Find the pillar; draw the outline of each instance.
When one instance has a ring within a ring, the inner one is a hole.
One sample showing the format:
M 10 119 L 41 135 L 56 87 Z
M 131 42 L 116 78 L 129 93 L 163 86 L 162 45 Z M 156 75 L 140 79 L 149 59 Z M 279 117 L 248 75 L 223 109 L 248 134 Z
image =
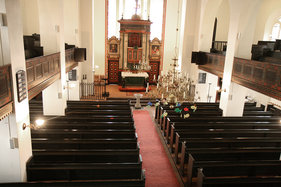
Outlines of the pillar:
M 127 61 L 128 49 L 127 51 L 128 47 L 128 33 L 125 33 L 124 36 L 124 44 L 123 44 L 124 46 L 123 50 L 124 50 L 123 56 L 124 60 L 123 59 L 124 66 L 122 67 L 127 68 Z
M 67 92 L 65 88 L 66 86 L 65 58 L 65 50 L 64 27 L 64 0 L 38 0 L 40 34 L 41 44 L 44 50 L 44 55 L 52 54 L 60 51 L 60 57 L 61 79 L 57 81 L 42 91 L 43 109 L 44 115 L 64 115 L 66 106 Z
M 243 107 L 238 107 L 238 105 L 240 105 L 244 106 L 244 99 L 246 95 L 246 93 L 242 92 L 238 93 L 240 92 L 235 91 L 236 94 L 231 94 L 232 89 L 232 85 L 231 81 L 233 65 L 234 57 L 235 51 L 236 53 L 237 45 L 238 32 L 240 21 L 240 16 L 246 6 L 251 1 L 247 0 L 239 0 L 237 1 L 229 0 L 230 6 L 230 16 L 228 36 L 228 41 L 226 54 L 224 68 L 222 87 L 222 90 L 226 90 L 227 91 L 221 93 L 220 106 L 220 107 L 223 111 L 223 116 L 241 116 L 243 113 Z M 237 101 L 241 98 L 240 102 L 235 105 L 233 105 L 233 101 Z
M 18 101 L 17 96 L 18 91 L 16 85 L 16 72 L 23 69 L 26 73 L 26 67 L 24 51 L 23 40 L 23 32 L 22 17 L 20 5 L 20 0 L 5 0 L 6 6 L 8 29 L 8 37 L 10 48 L 10 54 L 12 75 L 13 85 L 14 108 L 15 110 L 13 114 L 9 116 L 9 120 L 6 122 L 9 126 L 10 135 L 18 138 L 18 148 L 12 150 L 6 147 L 1 150 L 1 170 L 4 174 L 0 174 L 0 180 L 4 182 L 18 182 L 26 180 L 26 163 L 28 159 L 32 156 L 31 137 L 29 128 L 23 130 L 22 127 L 23 123 L 29 124 L 29 112 L 28 97 L 20 102 Z M 2 0 L 1 3 L 3 6 L 4 1 Z M 2 154 L 4 157 L 3 159 Z

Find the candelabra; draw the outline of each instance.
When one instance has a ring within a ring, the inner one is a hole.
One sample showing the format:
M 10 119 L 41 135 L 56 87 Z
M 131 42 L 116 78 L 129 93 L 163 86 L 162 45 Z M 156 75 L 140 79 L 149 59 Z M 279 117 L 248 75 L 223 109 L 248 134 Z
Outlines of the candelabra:
M 173 58 L 174 63 L 170 65 L 174 67 L 166 73 L 158 76 L 157 89 L 154 90 L 148 93 L 148 96 L 152 98 L 160 98 L 170 103 L 174 103 L 182 101 L 185 101 L 194 102 L 195 88 L 194 82 L 189 79 L 187 74 L 184 74 L 180 72 L 175 68 L 179 65 L 177 65 L 177 58 Z

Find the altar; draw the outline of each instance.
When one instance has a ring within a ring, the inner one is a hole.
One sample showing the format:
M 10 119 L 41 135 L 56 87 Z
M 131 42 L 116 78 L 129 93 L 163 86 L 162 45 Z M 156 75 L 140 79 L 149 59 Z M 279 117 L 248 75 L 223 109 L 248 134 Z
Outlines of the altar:
M 147 72 L 140 72 L 136 73 L 132 72 L 127 72 L 127 71 L 125 72 L 121 72 L 122 82 L 122 88 L 124 88 L 130 86 L 137 86 L 145 88 L 147 87 L 147 83 L 148 79 L 149 76 Z

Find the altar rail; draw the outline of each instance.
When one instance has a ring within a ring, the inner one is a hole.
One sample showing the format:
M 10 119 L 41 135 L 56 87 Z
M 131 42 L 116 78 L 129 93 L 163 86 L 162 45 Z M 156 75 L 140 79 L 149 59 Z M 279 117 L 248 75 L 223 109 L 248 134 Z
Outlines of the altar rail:
M 13 97 L 12 96 L 12 88 L 11 69 L 11 65 L 0 66 L 0 120 L 1 120 L 12 112 Z
M 43 90 L 60 78 L 60 52 L 52 54 L 38 57 L 37 57 L 26 60 L 27 81 L 28 85 L 28 92 L 29 100 L 36 96 L 37 95 Z M 73 48 L 65 50 L 65 54 L 66 72 L 70 71 L 71 70 L 79 64 L 74 59 L 74 49 L 76 48 Z
M 279 100 L 281 100 L 281 79 L 280 81 L 281 73 L 281 64 L 276 64 L 251 60 L 244 59 L 235 57 L 234 60 L 232 76 L 232 81 L 243 86 L 259 92 Z M 223 78 L 223 76 L 225 57 L 224 55 L 210 53 L 202 52 L 196 63 L 200 64 L 199 69 L 209 72 Z

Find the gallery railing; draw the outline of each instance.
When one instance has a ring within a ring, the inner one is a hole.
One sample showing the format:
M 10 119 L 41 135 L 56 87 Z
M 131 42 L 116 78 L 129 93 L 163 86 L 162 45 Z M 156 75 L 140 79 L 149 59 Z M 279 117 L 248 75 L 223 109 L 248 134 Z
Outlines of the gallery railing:
M 13 86 L 12 88 L 11 70 L 11 65 L 0 66 L 0 120 L 1 120 L 12 112 L 13 99 L 12 92 Z
M 232 81 L 236 83 L 264 94 L 279 100 L 281 100 L 281 65 L 267 62 L 263 62 L 251 60 L 244 59 L 235 57 L 234 59 L 232 77 Z M 220 77 L 224 77 L 223 76 L 225 57 L 224 55 L 204 52 L 193 52 L 192 61 L 198 64 L 200 69 L 214 74 Z
M 43 90 L 60 78 L 60 52 L 44 56 L 37 57 L 26 60 L 26 64 L 27 80 L 28 85 L 29 99 L 31 99 L 37 95 Z M 70 71 L 71 70 L 79 64 L 74 59 L 74 48 L 72 48 L 70 49 L 65 50 L 65 54 L 66 72 Z

